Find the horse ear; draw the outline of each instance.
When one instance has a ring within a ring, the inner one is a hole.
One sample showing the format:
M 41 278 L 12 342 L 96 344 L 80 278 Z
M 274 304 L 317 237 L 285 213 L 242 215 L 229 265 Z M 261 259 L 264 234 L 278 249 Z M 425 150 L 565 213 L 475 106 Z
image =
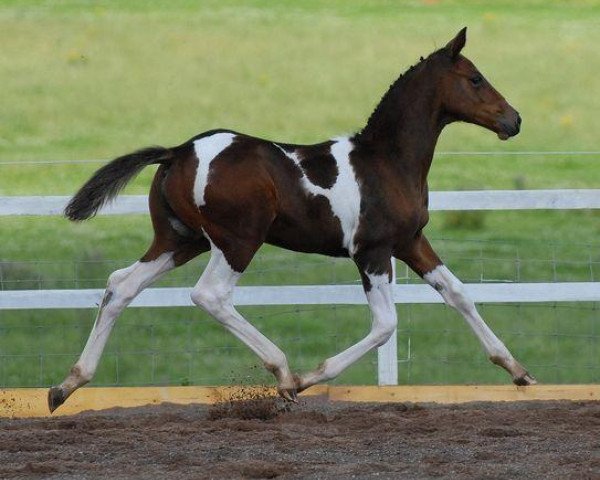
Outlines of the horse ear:
M 456 36 L 447 44 L 445 48 L 449 55 L 452 60 L 456 60 L 461 51 L 465 45 L 466 41 L 466 35 L 467 27 L 462 28 Z

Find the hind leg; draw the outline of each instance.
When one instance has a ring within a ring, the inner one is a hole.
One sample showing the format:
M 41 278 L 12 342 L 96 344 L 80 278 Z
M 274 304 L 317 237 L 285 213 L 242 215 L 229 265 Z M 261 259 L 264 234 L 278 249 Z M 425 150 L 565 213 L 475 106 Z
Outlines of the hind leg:
M 285 399 L 295 401 L 296 395 L 294 379 L 289 369 L 286 356 L 278 347 L 252 325 L 234 308 L 232 300 L 233 290 L 243 271 L 260 245 L 246 241 L 237 241 L 230 238 L 224 251 L 211 243 L 211 258 L 206 268 L 191 294 L 192 301 L 197 305 L 203 308 L 217 320 L 236 337 L 249 347 L 263 362 L 266 368 L 274 374 L 278 383 L 278 391 Z
M 101 356 L 112 329 L 118 317 L 125 307 L 144 289 L 153 283 L 169 271 L 209 249 L 209 243 L 204 239 L 194 244 L 187 244 L 167 250 L 156 242 L 141 260 L 126 268 L 115 271 L 109 277 L 104 296 L 98 311 L 96 319 L 81 356 L 71 369 L 69 374 L 61 384 L 50 389 L 48 395 L 48 404 L 51 413 L 57 408 L 76 390 L 90 381 L 95 373 Z
M 184 225 L 171 209 L 162 192 L 162 186 L 167 170 L 161 166 L 156 174 L 150 191 L 149 206 L 155 234 L 153 243 L 147 252 L 139 261 L 128 267 L 114 272 L 109 277 L 107 287 L 91 332 L 81 356 L 72 368 L 69 374 L 61 384 L 51 388 L 48 394 L 48 404 L 51 412 L 63 403 L 76 389 L 89 382 L 94 375 L 104 348 L 116 320 L 124 308 L 143 290 L 169 271 L 210 249 L 210 244 L 198 229 L 194 230 Z

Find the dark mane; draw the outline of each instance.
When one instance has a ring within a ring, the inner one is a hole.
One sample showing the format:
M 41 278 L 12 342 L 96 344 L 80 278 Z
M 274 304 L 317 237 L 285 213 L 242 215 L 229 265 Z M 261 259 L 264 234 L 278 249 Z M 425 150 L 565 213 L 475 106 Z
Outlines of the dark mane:
M 425 58 L 421 56 L 419 62 L 411 66 L 396 79 L 388 88 L 367 120 L 365 127 L 356 134 L 356 138 L 360 140 L 369 140 L 375 131 L 385 127 L 383 124 L 390 114 L 397 114 L 397 112 L 388 112 L 389 108 L 396 109 L 398 104 L 395 100 L 404 93 L 406 84 L 410 81 L 415 73 L 431 59 L 438 56 L 437 54 L 442 50 L 437 50 Z

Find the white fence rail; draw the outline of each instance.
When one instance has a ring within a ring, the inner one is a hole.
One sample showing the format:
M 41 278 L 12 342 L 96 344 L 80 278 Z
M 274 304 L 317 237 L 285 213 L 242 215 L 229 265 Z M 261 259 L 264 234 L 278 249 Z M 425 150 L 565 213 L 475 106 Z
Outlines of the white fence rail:
M 440 211 L 507 210 L 544 209 L 600 209 L 600 189 L 565 189 L 563 190 L 498 190 L 476 191 L 448 191 L 430 192 L 430 202 L 429 209 L 433 211 Z M 0 198 L 0 216 L 37 215 L 60 215 L 69 199 L 69 196 L 5 196 Z M 117 198 L 114 203 L 105 207 L 99 214 L 106 215 L 141 214 L 148 213 L 147 195 L 125 195 Z
M 467 291 L 475 302 L 486 303 L 529 303 L 586 301 L 593 302 L 600 301 L 600 283 L 592 282 L 558 282 L 554 283 L 504 283 L 466 284 Z M 234 303 L 239 306 L 316 305 L 332 304 L 343 305 L 362 305 L 367 303 L 362 287 L 351 285 L 312 285 L 310 286 L 249 286 L 237 287 L 234 292 Z M 14 290 L 0 291 L 0 310 L 64 309 L 95 308 L 100 304 L 104 290 L 100 289 L 57 289 L 55 290 Z M 147 289 L 134 299 L 130 307 L 189 307 L 194 305 L 190 299 L 191 288 L 168 287 Z M 442 296 L 425 284 L 397 284 L 393 286 L 394 301 L 398 304 L 426 304 L 443 303 Z
M 465 211 L 484 210 L 567 209 L 600 209 L 600 189 L 581 190 L 539 190 L 430 192 L 430 210 L 460 210 Z M 504 303 L 600 301 L 600 282 L 571 282 L 567 283 L 505 283 L 469 284 L 465 287 L 476 302 Z M 366 300 L 361 287 L 348 285 L 315 285 L 309 286 L 237 287 L 233 301 L 238 305 L 366 304 Z M 81 290 L 18 290 L 0 291 L 0 310 L 29 309 L 48 309 L 95 308 L 101 300 L 103 291 L 99 289 Z M 16 197 L 0 197 L 0 216 L 39 215 L 60 215 L 70 197 L 64 196 L 40 196 Z M 188 288 L 155 288 L 144 291 L 132 303 L 132 307 L 159 307 L 192 306 Z M 397 339 L 395 334 L 387 344 L 380 348 L 378 358 L 379 385 L 398 384 L 397 359 Z M 397 285 L 393 286 L 395 303 L 441 303 L 442 299 L 435 291 L 424 285 Z M 143 214 L 148 212 L 147 196 L 122 196 L 113 204 L 107 207 L 100 213 L 104 215 Z

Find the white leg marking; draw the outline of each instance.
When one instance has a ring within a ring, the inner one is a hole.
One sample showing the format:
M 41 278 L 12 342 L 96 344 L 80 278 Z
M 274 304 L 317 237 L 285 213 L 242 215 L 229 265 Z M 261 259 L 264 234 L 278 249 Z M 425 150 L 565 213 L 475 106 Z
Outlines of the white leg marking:
M 336 377 L 344 370 L 358 360 L 369 351 L 384 344 L 394 332 L 397 324 L 397 316 L 388 275 L 377 275 L 367 274 L 371 284 L 371 288 L 366 294 L 372 318 L 372 325 L 370 333 L 362 340 L 337 355 L 326 360 L 317 370 L 302 376 L 300 383 L 301 388 L 307 388 L 313 385 Z
M 338 176 L 334 185 L 328 189 L 315 185 L 308 179 L 304 172 L 301 180 L 304 190 L 308 193 L 314 195 L 321 195 L 327 198 L 330 204 L 334 215 L 339 219 L 343 235 L 343 245 L 349 252 L 351 256 L 355 253 L 354 237 L 358 228 L 360 211 L 360 187 L 353 168 L 350 162 L 350 154 L 354 148 L 352 142 L 346 137 L 335 138 L 331 148 L 331 153 L 336 161 L 338 172 Z M 296 152 L 289 153 L 279 146 L 274 144 L 302 170 L 301 161 Z
M 232 133 L 218 133 L 213 135 L 201 138 L 193 142 L 196 155 L 198 159 L 198 164 L 194 186 L 194 200 L 198 206 L 202 206 L 206 204 L 204 196 L 205 190 L 208 183 L 210 167 L 211 161 L 232 144 L 236 135 Z
M 203 308 L 214 317 L 235 336 L 250 348 L 264 363 L 266 367 L 274 373 L 281 387 L 288 389 L 294 389 L 294 384 L 292 375 L 289 369 L 286 356 L 282 351 L 237 312 L 232 303 L 233 290 L 241 274 L 233 270 L 227 261 L 223 253 L 211 241 L 211 255 L 208 265 L 191 293 L 192 302 Z
M 499 340 L 493 332 L 487 325 L 479 314 L 473 302 L 467 295 L 463 283 L 444 265 L 440 265 L 430 272 L 424 275 L 424 279 L 441 294 L 447 304 L 461 313 L 481 343 L 489 358 L 495 362 L 498 360 L 504 364 L 509 370 L 518 365 L 511 354 L 502 341 Z
M 105 294 L 92 330 L 82 353 L 73 370 L 76 374 L 71 374 L 61 386 L 74 389 L 90 381 L 94 375 L 104 348 L 117 317 L 122 311 L 142 290 L 150 285 L 168 271 L 174 268 L 173 256 L 172 252 L 165 252 L 154 261 L 146 262 L 137 262 L 126 268 L 113 272 L 109 277 Z

